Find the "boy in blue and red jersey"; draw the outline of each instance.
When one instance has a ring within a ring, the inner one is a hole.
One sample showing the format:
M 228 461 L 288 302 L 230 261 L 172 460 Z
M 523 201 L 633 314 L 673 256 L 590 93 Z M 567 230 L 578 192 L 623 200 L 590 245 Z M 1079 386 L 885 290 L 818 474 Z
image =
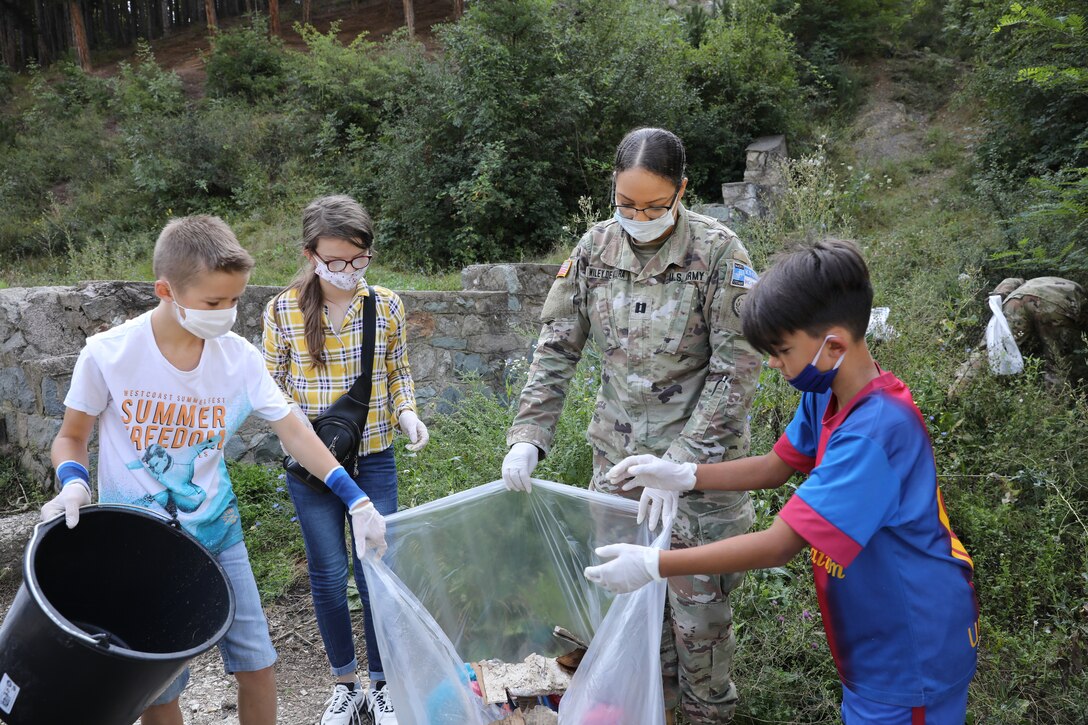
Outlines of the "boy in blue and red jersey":
M 873 296 L 866 263 L 852 241 L 825 240 L 780 256 L 748 295 L 742 311 L 743 334 L 803 395 L 794 418 L 770 453 L 714 464 L 673 463 L 649 455 L 629 456 L 607 474 L 628 489 L 640 486 L 676 491 L 761 489 L 782 486 L 796 470 L 808 475 L 768 529 L 693 548 L 664 551 L 624 543 L 599 548 L 597 554 L 612 561 L 586 569 L 586 577 L 615 592 L 631 591 L 651 581 L 675 575 L 715 574 L 781 566 L 808 546 L 826 634 L 843 686 L 842 716 L 846 725 L 961 725 L 965 722 L 968 685 L 976 668 L 979 614 L 972 584 L 972 561 L 951 528 L 937 483 L 933 450 L 924 421 L 905 384 L 872 361 L 864 338 Z

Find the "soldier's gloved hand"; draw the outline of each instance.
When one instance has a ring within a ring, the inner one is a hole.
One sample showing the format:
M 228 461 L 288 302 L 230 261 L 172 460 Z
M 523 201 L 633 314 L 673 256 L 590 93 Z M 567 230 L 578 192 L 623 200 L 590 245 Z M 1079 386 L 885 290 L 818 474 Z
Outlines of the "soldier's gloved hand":
M 74 528 L 79 522 L 79 507 L 91 504 L 91 498 L 89 482 L 89 473 L 83 465 L 75 461 L 64 461 L 57 469 L 57 475 L 61 482 L 61 489 L 59 494 L 51 500 L 43 505 L 41 512 L 41 520 L 46 521 L 61 515 L 65 515 L 67 528 Z
M 677 511 L 679 492 L 650 488 L 644 488 L 639 504 L 637 523 L 641 524 L 649 516 L 648 525 L 650 531 L 654 531 L 660 522 L 663 526 L 668 526 L 675 517 Z
M 621 488 L 626 491 L 639 487 L 644 487 L 675 491 L 689 491 L 694 488 L 696 481 L 696 463 L 679 463 L 666 460 L 650 454 L 643 454 L 627 457 L 611 468 L 606 475 L 609 480 L 616 484 L 628 479 Z
M 530 476 L 538 463 L 539 457 L 539 450 L 534 444 L 523 442 L 518 442 L 513 444 L 504 459 L 502 466 L 502 478 L 508 490 L 530 492 L 531 488 Z
M 376 509 L 369 498 L 363 498 L 356 502 L 349 510 L 351 517 L 353 536 L 357 554 L 360 560 L 364 559 L 368 546 L 375 550 L 379 558 L 383 556 L 387 548 L 387 543 L 385 538 L 386 526 L 384 518 Z
M 420 451 L 429 441 L 429 433 L 427 428 L 414 411 L 408 410 L 404 410 L 400 415 L 398 420 L 401 430 L 409 437 L 410 443 L 404 447 L 410 451 Z
M 587 567 L 584 571 L 584 576 L 590 581 L 616 594 L 631 592 L 661 578 L 659 571 L 659 551 L 651 547 L 622 543 L 598 547 L 594 552 L 600 557 L 616 557 L 611 561 L 595 566 Z

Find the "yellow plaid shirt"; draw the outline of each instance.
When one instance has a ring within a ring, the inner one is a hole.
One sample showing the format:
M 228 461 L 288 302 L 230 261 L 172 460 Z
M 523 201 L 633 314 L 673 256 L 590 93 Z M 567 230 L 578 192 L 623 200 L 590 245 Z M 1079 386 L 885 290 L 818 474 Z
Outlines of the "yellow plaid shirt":
M 363 339 L 363 299 L 368 296 L 366 281 L 361 281 L 339 331 L 331 328 L 327 306 L 324 313 L 326 364 L 324 370 L 313 365 L 305 338 L 304 319 L 298 304 L 298 289 L 291 288 L 271 299 L 264 313 L 263 350 L 267 368 L 285 395 L 298 404 L 311 421 L 350 389 L 362 370 L 361 360 Z M 370 410 L 360 447 L 360 455 L 380 452 L 392 444 L 399 415 L 403 410 L 416 410 L 414 388 L 407 352 L 405 317 L 403 303 L 395 292 L 375 285 L 377 320 Z

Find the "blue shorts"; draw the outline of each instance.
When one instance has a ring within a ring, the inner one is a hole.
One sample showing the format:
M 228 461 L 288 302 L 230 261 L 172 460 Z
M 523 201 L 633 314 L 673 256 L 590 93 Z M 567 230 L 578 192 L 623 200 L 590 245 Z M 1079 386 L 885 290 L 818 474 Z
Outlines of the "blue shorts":
M 244 542 L 239 542 L 220 553 L 217 558 L 225 570 L 235 595 L 236 612 L 234 622 L 218 645 L 227 674 L 256 671 L 272 666 L 276 661 L 277 655 L 270 638 L 267 622 L 261 604 L 259 594 Z M 150 705 L 155 706 L 167 704 L 178 698 L 187 685 L 189 678 L 189 668 L 187 667 Z
M 965 725 L 968 689 L 965 684 L 962 689 L 951 692 L 937 702 L 921 707 L 909 707 L 885 704 L 861 697 L 844 686 L 841 713 L 845 725 Z

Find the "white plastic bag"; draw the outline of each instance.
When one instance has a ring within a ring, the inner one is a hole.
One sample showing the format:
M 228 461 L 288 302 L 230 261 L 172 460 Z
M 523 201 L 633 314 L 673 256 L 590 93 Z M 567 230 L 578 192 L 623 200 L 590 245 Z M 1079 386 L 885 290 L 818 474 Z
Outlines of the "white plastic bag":
M 884 341 L 893 339 L 899 335 L 888 321 L 890 313 L 890 308 L 886 307 L 876 307 L 871 309 L 870 317 L 865 334 L 866 336 L 878 341 Z
M 510 492 L 497 481 L 386 517 L 389 551 L 382 561 L 368 553 L 364 566 L 379 647 L 398 722 L 404 725 L 484 725 L 502 717 L 472 692 L 466 663 L 489 659 L 520 663 L 530 652 L 553 658 L 570 650 L 570 645 L 552 636 L 553 626 L 561 626 L 591 644 L 561 704 L 560 717 L 563 725 L 662 725 L 663 713 L 659 651 L 666 585 L 661 581 L 632 594 L 615 597 L 583 577 L 585 566 L 601 563 L 592 550 L 609 542 L 652 543 L 648 527 L 636 525 L 637 502 L 534 478 L 532 493 Z M 665 546 L 670 538 L 666 532 L 653 545 Z
M 630 723 L 663 723 L 664 707 L 660 667 L 660 644 L 663 622 L 663 602 L 666 596 L 667 580 L 659 580 L 631 593 L 618 596 L 598 629 L 574 677 L 570 688 L 560 703 L 559 718 L 561 724 L 590 725 L 618 725 Z M 672 528 L 668 525 L 653 545 L 660 549 L 668 548 Z
M 1022 372 L 1024 366 L 1022 357 L 1001 306 L 1002 299 L 1000 295 L 990 295 L 988 302 L 993 315 L 987 326 L 985 336 L 989 363 L 991 371 L 997 375 L 1014 375 Z

